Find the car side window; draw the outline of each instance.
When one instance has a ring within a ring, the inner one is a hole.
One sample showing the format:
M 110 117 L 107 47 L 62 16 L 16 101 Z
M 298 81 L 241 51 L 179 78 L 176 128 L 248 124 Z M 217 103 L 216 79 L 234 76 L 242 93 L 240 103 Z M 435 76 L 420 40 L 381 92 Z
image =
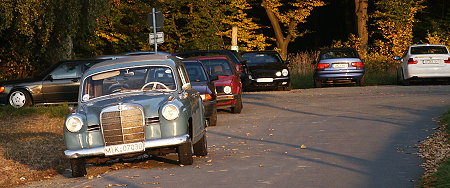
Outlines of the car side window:
M 191 83 L 190 82 L 186 69 L 183 65 L 179 65 L 177 69 L 179 73 L 182 84 L 183 85 L 187 83 Z
M 77 78 L 81 76 L 82 72 L 82 68 L 83 64 L 71 63 L 63 63 L 50 73 L 50 74 L 52 77 L 52 79 L 64 79 Z

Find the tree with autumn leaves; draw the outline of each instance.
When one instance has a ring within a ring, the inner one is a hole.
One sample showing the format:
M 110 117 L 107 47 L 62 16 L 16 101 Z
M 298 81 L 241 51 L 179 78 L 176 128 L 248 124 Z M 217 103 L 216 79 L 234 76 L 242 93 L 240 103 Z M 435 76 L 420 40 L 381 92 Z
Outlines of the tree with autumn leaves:
M 51 0 L 36 1 L 29 0 L 0 1 L 0 80 L 30 76 L 30 72 L 50 65 L 64 59 L 83 58 L 106 54 L 115 54 L 129 51 L 152 50 L 152 46 L 148 44 L 148 36 L 150 32 L 145 19 L 153 6 L 163 11 L 165 18 L 164 30 L 166 42 L 158 47 L 161 51 L 176 52 L 189 50 L 230 49 L 231 41 L 231 27 L 238 26 L 238 42 L 240 51 L 253 50 L 277 50 L 285 57 L 288 52 L 289 44 L 313 31 L 306 29 L 304 25 L 312 14 L 317 14 L 314 10 L 334 2 L 330 0 L 203 0 L 199 1 L 185 0 L 99 0 L 95 1 L 87 0 L 73 1 Z M 399 54 L 413 39 L 414 26 L 418 23 L 416 16 L 424 7 L 425 0 L 377 0 L 370 4 L 373 11 L 368 13 L 369 0 L 354 0 L 357 28 L 356 35 L 351 35 L 358 44 L 357 49 L 382 52 L 387 58 L 387 54 Z M 439 28 L 439 32 L 430 31 L 427 36 L 427 40 L 445 43 L 449 41 L 448 22 L 434 22 L 431 18 L 426 21 L 434 24 L 433 28 Z M 266 13 L 256 18 L 252 9 L 260 8 Z M 263 20 L 268 20 L 270 25 L 261 25 Z M 375 29 L 369 30 L 368 24 Z

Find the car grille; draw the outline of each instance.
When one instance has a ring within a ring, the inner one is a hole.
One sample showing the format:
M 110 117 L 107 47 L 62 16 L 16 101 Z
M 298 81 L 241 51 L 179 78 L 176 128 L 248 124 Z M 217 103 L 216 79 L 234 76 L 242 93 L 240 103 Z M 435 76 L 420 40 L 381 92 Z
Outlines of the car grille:
M 224 93 L 224 86 L 216 86 L 216 92 L 219 93 Z
M 142 110 L 139 107 L 131 105 L 120 105 L 116 108 L 112 108 L 115 110 L 108 110 L 101 113 L 101 126 L 105 143 L 106 146 L 110 145 L 123 144 L 144 141 L 145 134 L 144 131 L 144 119 Z

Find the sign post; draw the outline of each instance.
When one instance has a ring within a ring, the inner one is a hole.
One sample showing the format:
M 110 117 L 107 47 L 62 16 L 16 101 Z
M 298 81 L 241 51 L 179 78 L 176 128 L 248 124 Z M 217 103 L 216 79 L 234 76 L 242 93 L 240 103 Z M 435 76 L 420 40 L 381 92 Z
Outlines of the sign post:
M 153 38 L 153 39 L 155 54 L 157 54 L 157 45 L 159 42 L 162 43 L 164 41 L 162 32 L 157 33 L 158 30 L 159 32 L 162 28 L 164 20 L 164 18 L 161 11 L 157 10 L 156 8 L 152 8 L 152 11 L 149 15 L 148 13 L 147 22 L 149 26 L 151 30 L 152 29 L 153 29 L 153 33 L 154 34 L 149 34 L 149 43 L 151 44 Z M 157 40 L 161 38 L 163 39 L 161 40 Z M 162 37 L 157 37 L 160 36 Z

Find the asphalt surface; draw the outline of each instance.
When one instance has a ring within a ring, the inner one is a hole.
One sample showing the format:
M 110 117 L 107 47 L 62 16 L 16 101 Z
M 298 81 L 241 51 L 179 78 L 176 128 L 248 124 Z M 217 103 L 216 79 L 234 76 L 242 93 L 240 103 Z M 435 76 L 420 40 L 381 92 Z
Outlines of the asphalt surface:
M 432 133 L 439 118 L 450 106 L 450 85 L 410 86 L 333 87 L 316 89 L 294 90 L 287 92 L 252 92 L 244 94 L 244 108 L 241 114 L 232 114 L 225 111 L 220 111 L 217 126 L 208 128 L 209 156 L 195 159 L 192 166 L 180 166 L 175 163 L 161 159 L 150 168 L 130 168 L 114 171 L 88 178 L 69 178 L 66 173 L 44 182 L 35 182 L 25 187 L 183 187 L 347 187 L 414 187 L 424 170 L 419 166 L 422 162 L 418 155 L 416 145 Z M 167 156 L 168 159 L 176 159 L 176 156 Z

